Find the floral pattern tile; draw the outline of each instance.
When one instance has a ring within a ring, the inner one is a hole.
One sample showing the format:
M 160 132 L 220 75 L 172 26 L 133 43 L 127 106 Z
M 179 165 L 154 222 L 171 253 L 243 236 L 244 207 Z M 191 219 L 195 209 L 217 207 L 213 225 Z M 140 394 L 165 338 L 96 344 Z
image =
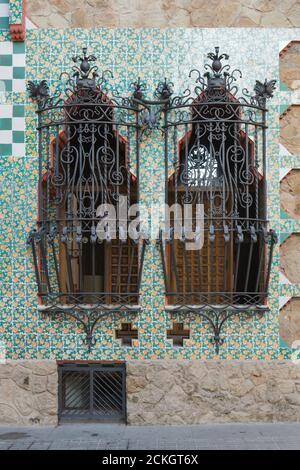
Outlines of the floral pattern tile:
M 21 155 L 0 153 L 0 230 L 1 257 L 0 262 L 0 337 L 5 343 L 8 358 L 95 359 L 111 360 L 142 359 L 217 359 L 212 340 L 212 333 L 203 319 L 176 317 L 188 325 L 191 335 L 182 348 L 175 347 L 165 336 L 174 318 L 164 311 L 164 285 L 159 251 L 154 241 L 147 249 L 142 284 L 141 311 L 133 317 L 127 318 L 139 332 L 138 340 L 130 347 L 123 347 L 115 337 L 115 331 L 127 317 L 116 315 L 102 321 L 96 326 L 94 347 L 88 352 L 83 331 L 73 320 L 51 319 L 38 313 L 35 280 L 31 255 L 26 243 L 26 237 L 35 220 L 37 207 L 38 158 L 36 125 L 37 121 L 33 104 L 26 93 L 12 93 L 7 98 L 12 105 L 24 105 L 26 151 Z M 278 43 L 299 36 L 300 30 L 276 29 L 169 29 L 165 30 L 119 29 L 27 30 L 26 49 L 26 79 L 37 81 L 47 79 L 52 92 L 61 86 L 59 77 L 62 72 L 70 70 L 72 65 L 71 58 L 81 52 L 83 46 L 97 56 L 100 70 L 111 69 L 114 75 L 110 85 L 124 94 L 129 92 L 130 83 L 139 77 L 147 83 L 147 96 L 150 97 L 158 82 L 166 77 L 173 82 L 175 93 L 182 93 L 191 83 L 188 70 L 196 67 L 203 70 L 206 53 L 212 50 L 216 44 L 230 55 L 230 64 L 242 70 L 243 76 L 238 87 L 252 90 L 256 79 L 274 78 L 279 82 Z M 279 296 L 300 295 L 300 286 L 279 284 L 279 255 L 276 247 L 271 279 L 269 303 L 270 311 L 264 316 L 250 319 L 234 318 L 227 323 L 223 331 L 223 344 L 220 348 L 220 359 L 243 359 L 270 360 L 278 358 L 291 358 L 292 351 L 281 345 L 278 328 Z M 279 171 L 283 166 L 298 167 L 300 156 L 290 156 L 288 160 L 280 155 L 278 142 L 279 132 L 278 119 L 282 108 L 293 96 L 279 87 L 270 103 L 268 138 L 268 213 L 271 225 L 281 237 L 300 230 L 300 222 L 282 216 L 279 201 Z M 141 199 L 147 206 L 163 200 L 163 138 L 157 130 L 146 136 L 141 147 Z M 3 31 L 0 41 L 8 41 Z

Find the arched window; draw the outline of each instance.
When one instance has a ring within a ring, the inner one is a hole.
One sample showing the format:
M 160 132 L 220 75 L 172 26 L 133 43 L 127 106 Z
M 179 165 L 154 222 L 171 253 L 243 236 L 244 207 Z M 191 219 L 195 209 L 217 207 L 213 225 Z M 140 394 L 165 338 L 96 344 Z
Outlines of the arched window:
M 272 95 L 273 82 L 256 83 L 255 96 L 238 98 L 234 74 L 229 74 L 229 66 L 223 66 L 221 62 L 227 55 L 220 56 L 216 47 L 216 53 L 207 55 L 214 62 L 203 78 L 198 71 L 196 98 L 188 91 L 181 97 L 173 97 L 165 109 L 165 137 L 166 205 L 179 205 L 172 212 L 170 230 L 166 229 L 161 231 L 161 249 L 165 280 L 167 304 L 176 310 L 186 309 L 204 315 L 211 310 L 213 316 L 217 312 L 265 309 L 266 305 L 271 262 L 275 237 L 273 231 L 268 229 L 267 221 L 266 152 L 266 98 Z M 186 229 L 188 218 L 184 219 L 185 206 L 189 207 L 192 221 L 191 229 Z M 218 331 L 218 313 L 212 322 Z M 178 230 L 178 218 L 182 224 L 182 231 Z
M 95 58 L 87 55 L 84 48 L 83 58 L 75 58 L 74 62 L 80 61 L 79 67 L 74 66 L 75 73 L 67 82 L 65 95 L 49 98 L 45 83 L 40 85 L 38 114 L 39 146 L 39 202 L 37 228 L 32 232 L 30 238 L 36 270 L 39 296 L 46 309 L 61 309 L 74 305 L 102 309 L 139 305 L 139 290 L 145 245 L 140 235 L 138 222 L 135 236 L 128 237 L 128 225 L 139 213 L 128 216 L 128 208 L 139 200 L 139 171 L 137 111 L 130 100 L 110 98 L 102 89 L 104 77 L 97 81 L 97 68 L 91 65 Z M 31 83 L 32 94 L 36 91 Z

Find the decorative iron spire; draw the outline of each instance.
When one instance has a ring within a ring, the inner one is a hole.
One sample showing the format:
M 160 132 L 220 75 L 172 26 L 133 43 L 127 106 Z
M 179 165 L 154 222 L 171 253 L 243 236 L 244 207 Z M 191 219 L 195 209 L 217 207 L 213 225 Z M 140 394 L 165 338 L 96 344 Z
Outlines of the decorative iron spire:
M 144 96 L 144 92 L 146 89 L 146 85 L 145 83 L 141 81 L 140 77 L 138 77 L 138 80 L 132 83 L 131 86 L 133 89 L 133 97 L 138 100 L 142 100 Z
M 221 61 L 224 59 L 227 60 L 229 59 L 229 55 L 225 53 L 219 55 L 219 47 L 215 47 L 215 53 L 211 52 L 207 54 L 207 57 L 212 60 L 212 65 L 206 64 L 204 68 L 209 68 L 212 72 L 207 72 L 203 75 L 207 77 L 207 83 L 208 87 L 224 87 L 226 83 L 226 78 L 228 74 L 227 72 L 224 72 L 224 68 L 228 69 L 229 65 L 223 65 Z
M 167 78 L 165 78 L 164 81 L 159 82 L 155 91 L 155 95 L 159 97 L 160 99 L 164 100 L 168 100 L 171 96 L 173 91 L 172 90 L 174 85 L 172 82 L 168 82 L 167 79 Z
M 95 87 L 95 80 L 98 75 L 97 71 L 98 67 L 94 65 L 91 65 L 91 63 L 96 61 L 96 57 L 93 55 L 87 55 L 87 47 L 83 47 L 83 56 L 74 56 L 72 59 L 74 63 L 80 62 L 79 66 L 77 65 L 73 66 L 74 73 L 72 77 L 76 77 L 76 83 L 78 87 Z

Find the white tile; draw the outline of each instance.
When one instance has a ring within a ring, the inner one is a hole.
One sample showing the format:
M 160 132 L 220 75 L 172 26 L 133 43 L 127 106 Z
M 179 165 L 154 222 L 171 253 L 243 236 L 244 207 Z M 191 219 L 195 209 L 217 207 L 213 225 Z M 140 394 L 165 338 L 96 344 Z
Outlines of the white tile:
M 0 133 L 0 143 L 3 144 L 11 144 L 12 142 L 12 131 L 8 130 L 1 130 Z
M 14 54 L 13 57 L 13 66 L 25 66 L 25 54 Z
M 4 104 L 6 103 L 6 99 L 5 95 L 6 89 L 6 82 L 5 84 L 4 80 L 0 79 L 0 89 L 1 99 L 1 103 Z
M 0 119 L 3 118 L 12 118 L 13 112 L 13 106 L 8 104 L 0 104 Z
M 11 66 L 0 66 L 0 79 L 5 80 L 12 79 L 13 75 L 13 70 Z
M 279 300 L 279 308 L 281 309 L 291 298 L 291 296 L 283 296 L 281 297 L 280 295 Z
M 284 156 L 289 156 L 292 154 L 285 148 L 287 147 L 283 146 L 280 142 L 279 145 L 279 155 Z
M 28 18 L 26 18 L 26 29 L 37 29 L 38 27 Z
M 13 118 L 12 125 L 13 130 L 18 131 L 24 131 L 25 129 L 25 118 L 21 117 L 15 117 L 17 118 Z
M 12 155 L 18 157 L 26 156 L 25 155 L 25 144 L 23 143 L 13 143 L 12 146 Z
M 0 42 L 0 54 L 7 55 L 11 55 L 13 52 L 13 43 L 11 42 L 3 41 L 5 42 Z
M 279 172 L 280 181 L 290 172 L 291 168 L 281 168 L 280 167 Z
M 9 5 L 8 3 L 6 4 L 0 4 L 0 17 L 8 17 L 9 15 Z
M 13 83 L 12 88 L 13 92 L 25 92 L 26 90 L 25 80 L 23 79 L 13 79 Z
M 291 283 L 282 271 L 279 271 L 279 282 L 282 284 L 291 284 Z

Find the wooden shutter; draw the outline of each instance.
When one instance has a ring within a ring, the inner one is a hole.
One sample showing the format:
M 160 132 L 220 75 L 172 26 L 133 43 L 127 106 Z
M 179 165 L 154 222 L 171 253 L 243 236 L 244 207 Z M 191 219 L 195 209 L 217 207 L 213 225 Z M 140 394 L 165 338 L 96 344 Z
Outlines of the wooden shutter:
M 107 244 L 106 251 L 107 268 L 106 273 L 106 291 L 118 294 L 136 294 L 138 291 L 138 245 L 134 244 L 130 238 L 126 238 L 128 239 L 122 243 L 119 239 L 112 240 L 110 244 Z M 128 296 L 128 303 L 138 303 L 138 299 L 136 295 Z M 117 302 L 118 296 L 112 296 L 112 302 Z
M 204 242 L 203 247 L 199 250 L 186 250 L 185 243 L 179 240 L 174 240 L 173 247 L 168 247 L 168 276 L 170 280 L 170 285 L 171 291 L 184 294 L 189 293 L 208 293 L 230 291 L 232 288 L 233 264 L 233 242 L 231 236 L 226 248 L 227 252 L 225 267 L 225 241 L 222 226 L 220 226 L 219 230 L 215 229 L 215 237 L 213 243 L 209 239 L 209 230 L 204 230 Z M 211 295 L 209 298 L 210 303 L 220 303 L 221 300 L 219 295 Z M 199 303 L 199 295 L 191 296 L 189 298 L 190 303 Z M 176 268 L 173 270 L 172 259 L 173 255 Z M 207 211 L 207 198 L 204 204 Z

